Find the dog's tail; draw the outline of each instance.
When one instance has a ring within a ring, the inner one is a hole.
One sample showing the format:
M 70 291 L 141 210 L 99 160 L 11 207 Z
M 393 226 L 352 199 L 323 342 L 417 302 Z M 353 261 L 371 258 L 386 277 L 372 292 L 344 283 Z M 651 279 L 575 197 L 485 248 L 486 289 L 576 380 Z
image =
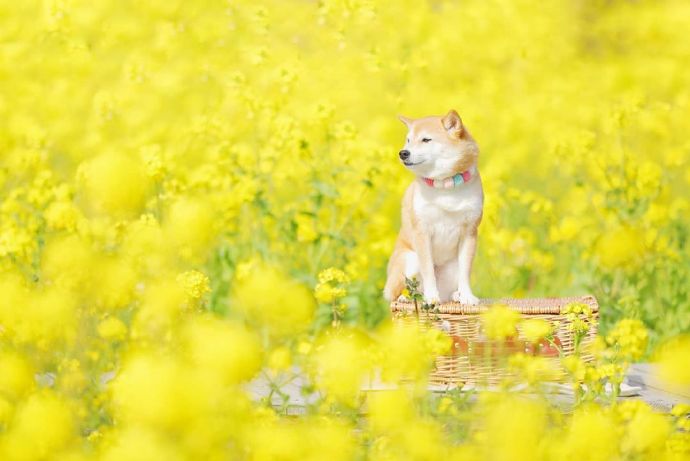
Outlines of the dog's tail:
M 385 299 L 389 302 L 397 299 L 402 293 L 405 287 L 404 278 L 401 272 L 398 276 L 394 277 L 389 277 L 384 288 L 383 293 Z
M 404 254 L 399 251 L 394 251 L 394 253 L 391 257 L 387 270 L 387 280 L 383 292 L 384 298 L 389 302 L 397 299 L 402 293 L 405 287 L 405 261 Z

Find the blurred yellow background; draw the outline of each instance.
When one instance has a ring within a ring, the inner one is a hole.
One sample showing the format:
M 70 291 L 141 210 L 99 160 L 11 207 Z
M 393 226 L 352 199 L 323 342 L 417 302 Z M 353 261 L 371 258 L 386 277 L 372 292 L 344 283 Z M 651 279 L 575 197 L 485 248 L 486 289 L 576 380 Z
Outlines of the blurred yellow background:
M 5 1 L 0 1 L 0 294 L 0 458 L 45 459 L 64 451 L 64 459 L 97 456 L 107 459 L 279 459 L 335 459 L 322 450 L 329 445 L 347 459 L 360 449 L 342 447 L 350 426 L 340 421 L 283 427 L 247 402 L 233 403 L 226 391 L 265 366 L 281 370 L 315 355 L 315 340 L 334 324 L 360 339 L 333 343 L 314 359 L 318 370 L 333 362 L 360 364 L 361 335 L 387 325 L 388 310 L 381 296 L 387 261 L 398 229 L 401 194 L 412 178 L 396 158 L 406 133 L 396 114 L 417 117 L 456 109 L 481 147 L 480 167 L 487 200 L 472 285 L 479 297 L 594 294 L 602 306 L 602 332 L 634 349 L 637 359 L 673 337 L 671 376 L 680 369 L 690 327 L 689 185 L 690 181 L 690 3 L 686 1 L 481 0 L 453 1 L 296 0 L 224 1 Z M 408 460 L 441 457 L 436 425 L 409 423 L 428 451 L 402 446 Z M 611 415 L 586 414 L 563 434 L 567 453 L 578 453 L 587 428 L 607 426 Z M 322 386 L 349 402 L 360 375 L 336 376 Z M 385 419 L 372 429 L 368 455 L 383 460 L 388 446 L 376 435 L 390 430 Z M 311 453 L 288 447 L 295 433 L 330 441 Z M 646 454 L 666 433 L 642 447 L 613 438 L 600 444 Z M 99 384 L 101 374 L 118 370 L 133 355 L 114 388 Z M 48 395 L 31 378 L 46 372 L 58 379 Z M 393 334 L 374 355 L 397 350 Z M 495 411 L 525 409 L 511 400 Z M 379 404 L 384 416 L 400 396 Z M 214 397 L 213 405 L 193 399 L 198 393 Z M 534 425 L 545 425 L 541 410 L 534 410 Z M 261 451 L 280 440 L 287 449 Z M 513 422 L 487 422 L 507 431 Z M 261 420 L 271 431 L 253 431 Z

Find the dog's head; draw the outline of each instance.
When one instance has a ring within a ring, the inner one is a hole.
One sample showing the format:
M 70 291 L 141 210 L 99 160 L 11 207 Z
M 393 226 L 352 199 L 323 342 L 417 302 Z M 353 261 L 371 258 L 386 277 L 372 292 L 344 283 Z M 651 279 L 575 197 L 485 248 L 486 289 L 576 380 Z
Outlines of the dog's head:
M 410 119 L 402 116 L 398 117 L 409 129 L 403 149 L 399 153 L 400 159 L 404 165 L 418 176 L 433 178 L 444 178 L 465 171 L 475 163 L 479 152 L 478 146 L 463 124 L 461 118 L 455 110 L 451 110 L 444 116 L 431 116 L 418 119 Z

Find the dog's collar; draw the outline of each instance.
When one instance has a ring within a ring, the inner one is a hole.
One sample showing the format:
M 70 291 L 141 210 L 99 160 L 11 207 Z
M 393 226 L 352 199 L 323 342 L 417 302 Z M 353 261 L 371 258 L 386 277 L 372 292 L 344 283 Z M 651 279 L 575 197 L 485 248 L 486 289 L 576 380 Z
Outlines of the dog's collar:
M 469 181 L 476 173 L 472 174 L 471 169 L 465 171 L 446 178 L 440 179 L 435 179 L 431 178 L 421 177 L 422 181 L 431 187 L 443 189 L 448 189 L 459 186 Z

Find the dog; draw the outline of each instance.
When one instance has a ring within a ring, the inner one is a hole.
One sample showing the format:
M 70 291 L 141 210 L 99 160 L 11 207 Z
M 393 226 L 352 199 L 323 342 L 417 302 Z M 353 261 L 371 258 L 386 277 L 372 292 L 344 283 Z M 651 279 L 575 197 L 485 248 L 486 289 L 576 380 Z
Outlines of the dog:
M 406 141 L 398 155 L 402 164 L 416 176 L 404 194 L 402 204 L 401 229 L 387 267 L 387 279 L 384 289 L 385 300 L 404 299 L 405 279 L 420 276 L 420 287 L 425 303 L 434 304 L 453 300 L 463 304 L 476 305 L 480 301 L 473 293 L 470 286 L 471 269 L 476 250 L 478 230 L 483 215 L 483 190 L 478 168 L 479 147 L 455 110 L 451 110 L 444 116 L 431 116 L 415 119 L 398 116 L 408 129 Z

